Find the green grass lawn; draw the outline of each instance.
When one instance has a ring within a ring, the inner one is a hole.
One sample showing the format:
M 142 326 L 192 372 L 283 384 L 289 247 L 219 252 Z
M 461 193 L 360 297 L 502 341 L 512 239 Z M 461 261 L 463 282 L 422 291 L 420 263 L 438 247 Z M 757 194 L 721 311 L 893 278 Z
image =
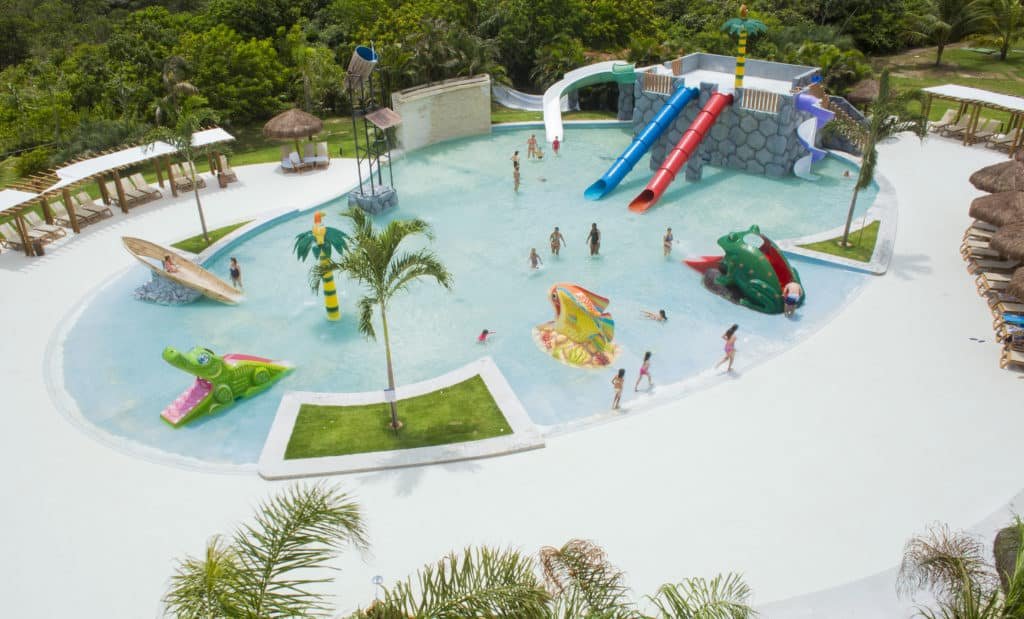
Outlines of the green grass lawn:
M 539 111 L 525 111 L 507 108 L 497 104 L 492 104 L 491 120 L 492 124 L 516 122 L 535 122 L 543 120 L 543 113 Z M 612 111 L 582 111 L 563 113 L 563 120 L 613 120 L 617 118 L 616 113 Z
M 404 449 L 464 442 L 511 434 L 512 430 L 480 376 L 476 376 L 461 383 L 424 395 L 398 401 L 398 414 L 404 425 L 397 435 L 389 429 L 390 409 L 386 403 L 352 406 L 334 406 L 302 405 L 286 449 L 285 460 Z
M 843 248 L 838 244 L 842 236 L 831 239 L 799 246 L 803 248 L 862 262 L 870 262 L 874 249 L 880 227 L 880 222 L 876 220 L 861 230 L 851 232 L 848 240 L 855 245 L 849 248 Z
M 206 243 L 201 234 L 188 238 L 172 244 L 172 247 L 193 253 L 198 254 L 217 241 L 235 230 L 251 222 L 251 220 L 248 220 L 208 231 L 210 243 Z

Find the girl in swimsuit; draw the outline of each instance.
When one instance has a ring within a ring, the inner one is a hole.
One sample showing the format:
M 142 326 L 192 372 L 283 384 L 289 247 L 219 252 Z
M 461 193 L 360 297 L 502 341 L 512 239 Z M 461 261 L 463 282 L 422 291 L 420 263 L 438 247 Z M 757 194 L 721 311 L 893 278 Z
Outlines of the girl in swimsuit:
M 727 371 L 731 371 L 734 360 L 736 349 L 735 347 L 736 339 L 735 333 L 738 328 L 738 325 L 734 324 L 723 334 L 722 339 L 725 340 L 724 350 L 725 356 L 714 366 L 717 368 L 724 363 L 728 361 Z
M 672 246 L 674 239 L 671 228 L 669 227 L 666 232 L 663 238 L 663 248 L 664 256 L 668 257 L 671 252 Z
M 240 267 L 235 257 L 231 257 L 230 262 L 229 271 L 233 287 L 239 290 L 243 288 L 242 284 Z
M 649 383 L 649 389 L 653 388 L 653 383 L 649 368 L 650 366 L 650 361 L 652 354 L 649 350 L 645 354 L 642 365 L 641 365 L 638 378 L 635 384 L 634 391 L 637 391 L 642 378 L 646 376 Z
M 489 336 L 493 335 L 494 332 L 487 329 L 483 329 L 480 335 L 478 336 L 477 341 L 478 343 L 483 344 L 487 342 Z
M 599 255 L 600 243 L 600 232 L 597 227 L 597 223 L 593 223 L 587 238 L 590 250 L 590 255 L 592 256 Z
M 174 263 L 170 255 L 165 255 L 163 262 L 163 267 L 166 272 L 171 273 L 175 273 L 179 271 L 178 267 Z
M 625 369 L 619 369 L 616 375 L 611 382 L 613 386 L 615 395 L 614 396 L 612 405 L 612 409 L 619 409 L 622 392 L 624 384 Z
M 542 261 L 535 248 L 532 248 L 529 256 L 530 268 L 534 270 L 538 269 L 542 262 Z
M 643 315 L 647 318 L 659 322 L 667 322 L 667 315 L 665 309 L 661 309 L 656 313 L 646 310 L 642 311 Z

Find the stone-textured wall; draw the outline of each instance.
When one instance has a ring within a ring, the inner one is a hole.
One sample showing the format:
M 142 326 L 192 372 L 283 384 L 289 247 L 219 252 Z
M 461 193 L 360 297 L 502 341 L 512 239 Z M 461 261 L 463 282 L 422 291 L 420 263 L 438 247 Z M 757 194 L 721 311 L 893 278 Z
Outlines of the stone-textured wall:
M 397 130 L 397 141 L 403 150 L 410 151 L 435 143 L 454 138 L 491 133 L 491 106 L 490 77 L 485 75 L 468 78 L 460 78 L 392 93 L 392 107 L 403 119 Z
M 723 111 L 698 149 L 686 164 L 686 177 L 691 180 L 700 179 L 704 163 L 715 166 L 743 170 L 749 173 L 780 177 L 791 174 L 793 163 L 808 153 L 797 139 L 796 128 L 811 115 L 795 110 L 793 96 L 780 94 L 779 112 L 775 114 L 741 109 L 737 100 Z M 691 102 L 651 148 L 651 169 L 657 169 L 670 151 L 681 138 L 716 88 L 710 84 L 702 84 L 699 99 Z M 668 97 L 643 91 L 638 80 L 635 90 L 634 134 L 653 119 Z M 742 90 L 737 97 L 742 98 Z
M 628 84 L 618 83 L 618 91 L 617 120 L 623 121 L 632 120 L 634 111 L 634 88 Z

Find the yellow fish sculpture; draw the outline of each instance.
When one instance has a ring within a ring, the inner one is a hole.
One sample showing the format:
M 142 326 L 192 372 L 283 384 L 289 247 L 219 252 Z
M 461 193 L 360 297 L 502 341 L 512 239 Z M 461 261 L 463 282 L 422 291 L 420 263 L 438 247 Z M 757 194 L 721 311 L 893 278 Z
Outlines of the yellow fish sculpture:
M 534 340 L 541 349 L 560 361 L 572 366 L 597 368 L 609 365 L 619 353 L 619 347 L 613 343 L 614 333 L 614 319 L 604 311 L 610 301 L 575 284 L 557 283 L 550 288 L 549 297 L 555 312 L 555 319 L 533 328 Z

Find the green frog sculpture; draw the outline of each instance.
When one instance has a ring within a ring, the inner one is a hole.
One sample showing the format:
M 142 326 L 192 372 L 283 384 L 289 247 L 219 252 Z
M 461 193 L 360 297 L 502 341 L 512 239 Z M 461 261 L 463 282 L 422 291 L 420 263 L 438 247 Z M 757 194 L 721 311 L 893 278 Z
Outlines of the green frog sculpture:
M 161 355 L 167 363 L 196 377 L 194 383 L 176 399 L 164 409 L 160 416 L 167 422 L 176 427 L 206 414 L 215 412 L 232 405 L 238 399 L 255 395 L 266 390 L 294 368 L 291 364 L 250 355 L 233 353 L 219 356 L 207 348 L 196 347 L 185 354 L 167 346 Z
M 745 307 L 769 314 L 780 314 L 785 310 L 784 288 L 791 282 L 801 284 L 796 306 L 804 304 L 805 296 L 798 272 L 793 268 L 775 243 L 762 234 L 757 225 L 752 225 L 749 229 L 730 233 L 719 238 L 717 243 L 725 252 L 725 256 L 705 256 L 684 261 L 688 266 L 702 273 L 705 286 L 713 292 Z M 747 243 L 745 239 L 752 236 L 760 237 L 761 241 L 757 246 Z

